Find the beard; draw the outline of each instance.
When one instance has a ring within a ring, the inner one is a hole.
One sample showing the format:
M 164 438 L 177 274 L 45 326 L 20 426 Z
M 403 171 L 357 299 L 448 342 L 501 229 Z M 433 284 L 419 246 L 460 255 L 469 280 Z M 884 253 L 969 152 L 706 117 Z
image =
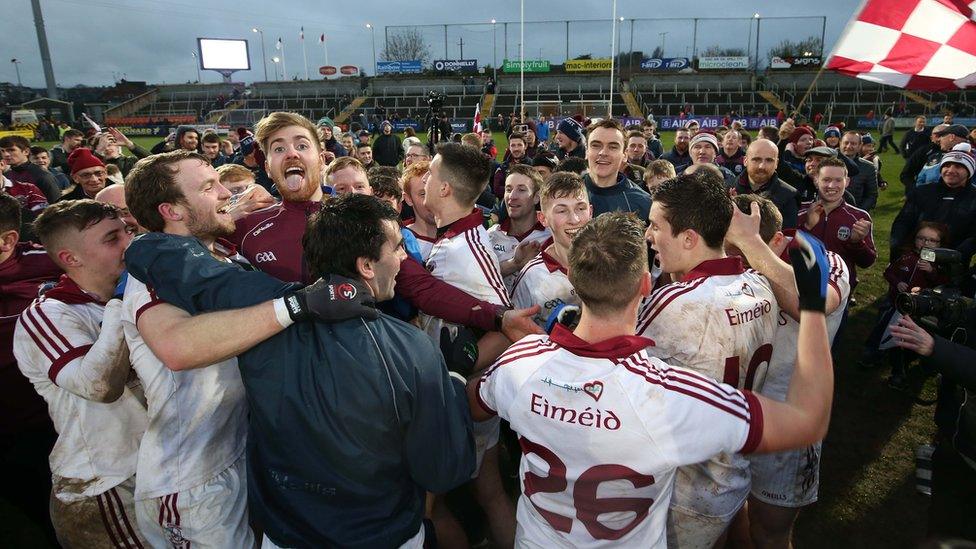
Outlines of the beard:
M 215 212 L 207 215 L 198 215 L 197 212 L 191 211 L 188 216 L 187 225 L 187 230 L 195 237 L 202 240 L 214 240 L 217 238 L 229 236 L 234 233 L 235 229 L 234 221 L 229 219 L 225 220 L 220 219 Z
M 305 181 L 299 189 L 292 191 L 286 187 L 284 173 L 276 174 L 274 181 L 276 187 L 283 201 L 290 202 L 303 202 L 311 200 L 315 193 L 321 186 L 322 170 L 315 167 L 311 169 L 307 168 L 304 177 Z

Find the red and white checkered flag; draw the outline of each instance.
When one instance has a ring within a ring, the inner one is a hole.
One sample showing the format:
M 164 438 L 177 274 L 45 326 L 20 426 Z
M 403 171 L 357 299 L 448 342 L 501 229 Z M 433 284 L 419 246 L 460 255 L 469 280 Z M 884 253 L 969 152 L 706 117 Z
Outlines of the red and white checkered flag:
M 859 14 L 848 25 L 835 47 L 826 67 L 839 72 L 867 80 L 909 89 L 943 91 L 976 86 L 976 0 L 866 0 Z
M 480 103 L 476 105 L 476 111 L 474 117 L 473 132 L 478 133 L 482 132 L 482 122 L 480 110 Z

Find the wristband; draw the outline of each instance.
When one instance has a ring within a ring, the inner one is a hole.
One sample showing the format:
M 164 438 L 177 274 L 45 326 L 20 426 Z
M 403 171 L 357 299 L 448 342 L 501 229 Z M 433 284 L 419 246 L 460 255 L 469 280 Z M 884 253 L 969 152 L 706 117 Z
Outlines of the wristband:
M 286 302 L 287 298 L 276 298 L 273 302 L 275 316 L 277 321 L 282 328 L 287 328 L 295 322 L 292 318 Z

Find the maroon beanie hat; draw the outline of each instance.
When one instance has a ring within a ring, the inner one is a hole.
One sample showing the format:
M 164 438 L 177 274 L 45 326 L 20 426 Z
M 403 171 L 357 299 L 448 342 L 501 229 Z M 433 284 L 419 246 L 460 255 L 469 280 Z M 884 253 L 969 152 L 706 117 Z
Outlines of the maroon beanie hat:
M 789 143 L 795 144 L 803 135 L 808 135 L 816 140 L 816 136 L 814 133 L 809 127 L 804 126 L 800 126 L 795 128 L 788 139 Z
M 94 167 L 105 167 L 104 163 L 92 153 L 91 149 L 82 147 L 73 150 L 69 155 L 67 161 L 72 175 L 81 170 Z

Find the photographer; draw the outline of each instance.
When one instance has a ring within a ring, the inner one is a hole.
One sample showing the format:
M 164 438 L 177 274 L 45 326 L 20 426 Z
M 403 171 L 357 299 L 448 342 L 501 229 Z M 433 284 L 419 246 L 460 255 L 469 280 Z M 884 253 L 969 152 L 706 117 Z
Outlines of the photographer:
M 973 401 L 976 396 L 976 350 L 967 345 L 959 344 L 937 335 L 932 335 L 906 315 L 890 330 L 899 347 L 912 351 L 923 357 L 923 364 L 942 375 L 935 418 L 938 429 L 935 452 L 932 457 L 932 498 L 929 513 L 928 533 L 931 538 L 959 537 L 976 541 L 976 524 L 972 519 L 976 511 L 973 495 L 976 484 L 976 405 Z M 968 331 L 976 328 L 976 310 L 970 307 L 964 326 Z

